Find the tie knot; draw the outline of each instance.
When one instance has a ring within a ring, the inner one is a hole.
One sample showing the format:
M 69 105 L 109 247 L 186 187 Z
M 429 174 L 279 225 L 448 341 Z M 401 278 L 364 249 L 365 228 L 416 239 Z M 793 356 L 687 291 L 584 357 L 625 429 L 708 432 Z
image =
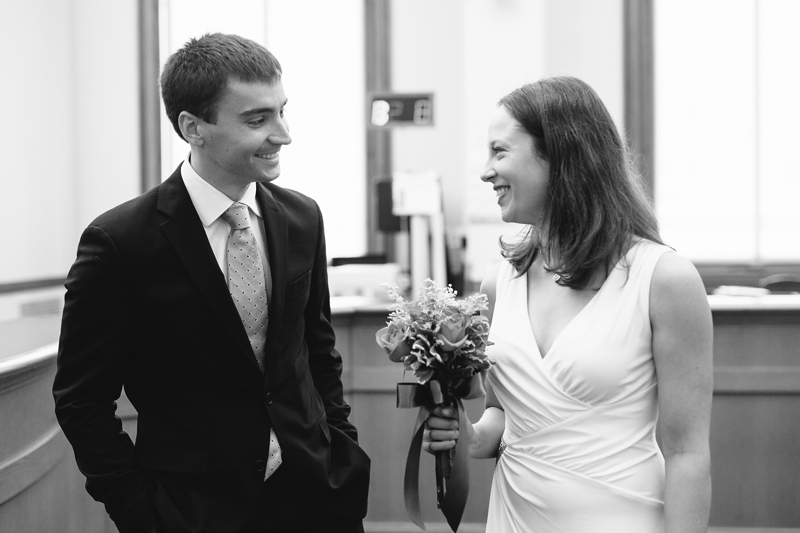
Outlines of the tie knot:
M 230 206 L 221 216 L 230 226 L 232 229 L 237 230 L 245 229 L 250 227 L 250 221 L 248 213 L 248 207 L 245 205 L 237 202 Z

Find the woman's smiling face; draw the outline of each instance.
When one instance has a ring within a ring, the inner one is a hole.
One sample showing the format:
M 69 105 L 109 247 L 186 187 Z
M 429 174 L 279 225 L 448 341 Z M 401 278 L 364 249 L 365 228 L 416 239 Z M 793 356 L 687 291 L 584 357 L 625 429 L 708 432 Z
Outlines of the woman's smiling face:
M 549 164 L 537 155 L 534 140 L 511 115 L 504 106 L 500 106 L 490 121 L 488 132 L 488 141 L 489 157 L 481 179 L 492 184 L 497 194 L 497 202 L 500 207 L 503 221 L 534 225 L 539 225 L 542 219 L 545 196 L 548 186 L 550 169 Z

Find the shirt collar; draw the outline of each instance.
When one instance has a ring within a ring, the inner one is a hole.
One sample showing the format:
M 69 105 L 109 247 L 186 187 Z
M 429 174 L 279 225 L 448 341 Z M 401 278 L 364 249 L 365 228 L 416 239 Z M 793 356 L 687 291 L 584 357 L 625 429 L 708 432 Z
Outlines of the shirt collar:
M 208 227 L 218 219 L 234 202 L 228 197 L 203 179 L 193 168 L 187 158 L 181 166 L 181 176 L 196 210 L 204 226 Z M 256 183 L 250 183 L 246 190 L 244 195 L 239 202 L 246 205 L 261 218 L 261 212 L 256 197 Z

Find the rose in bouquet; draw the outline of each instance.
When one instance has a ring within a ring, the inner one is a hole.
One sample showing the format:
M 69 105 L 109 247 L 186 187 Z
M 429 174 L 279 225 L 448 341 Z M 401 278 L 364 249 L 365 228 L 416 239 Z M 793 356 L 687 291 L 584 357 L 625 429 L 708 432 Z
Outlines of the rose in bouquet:
M 487 295 L 478 294 L 459 300 L 451 286 L 440 288 L 429 278 L 419 291 L 418 300 L 406 301 L 393 284 L 384 286 L 395 301 L 390 308 L 387 325 L 376 333 L 376 341 L 386 351 L 391 361 L 403 363 L 406 370 L 413 372 L 418 384 L 398 383 L 398 407 L 420 407 L 406 466 L 405 489 L 406 508 L 412 521 L 424 530 L 419 510 L 418 481 L 419 456 L 424 422 L 436 405 L 452 405 L 457 408 L 460 432 L 465 428 L 463 405 L 460 400 L 476 397 L 484 393 L 478 373 L 488 369 L 493 363 L 487 356 L 489 328 L 488 319 L 478 313 L 488 309 Z M 464 507 L 468 490 L 467 447 L 466 438 L 459 438 L 453 451 L 436 453 L 437 503 L 444 513 L 452 529 L 456 532 Z

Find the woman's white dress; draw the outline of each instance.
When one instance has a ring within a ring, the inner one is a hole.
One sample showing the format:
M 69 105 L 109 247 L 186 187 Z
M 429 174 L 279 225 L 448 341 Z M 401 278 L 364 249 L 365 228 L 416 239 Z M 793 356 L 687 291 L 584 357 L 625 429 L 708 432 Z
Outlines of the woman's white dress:
M 504 448 L 494 473 L 486 533 L 526 532 L 539 533 L 647 533 L 663 531 L 664 460 L 654 438 L 657 418 L 657 383 L 651 344 L 652 335 L 649 316 L 650 281 L 657 261 L 670 248 L 647 241 L 638 241 L 627 254 L 628 270 L 618 264 L 597 293 L 557 337 L 547 354 L 540 355 L 529 320 L 527 309 L 527 276 L 515 278 L 513 267 L 505 262 L 500 268 L 490 339 L 495 343 L 488 352 L 497 364 L 489 371 L 489 381 L 505 413 Z

